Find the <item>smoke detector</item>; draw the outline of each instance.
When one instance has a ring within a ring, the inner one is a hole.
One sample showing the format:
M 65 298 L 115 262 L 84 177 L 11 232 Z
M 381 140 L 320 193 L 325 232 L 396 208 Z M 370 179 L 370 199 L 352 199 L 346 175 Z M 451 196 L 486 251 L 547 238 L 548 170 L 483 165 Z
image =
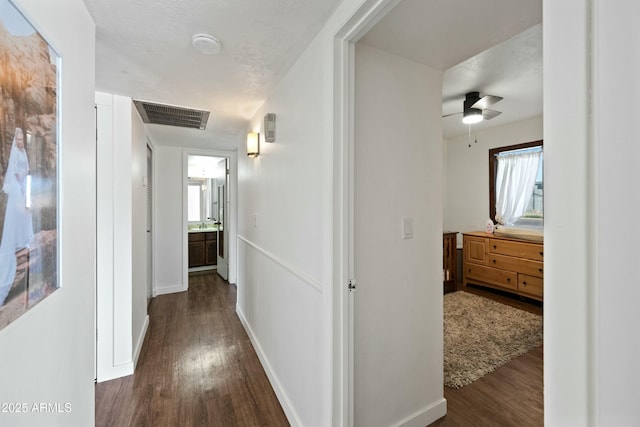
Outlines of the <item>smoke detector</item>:
M 219 53 L 221 49 L 221 42 L 216 38 L 208 34 L 201 33 L 193 35 L 192 39 L 192 43 L 195 48 L 201 53 L 210 55 Z

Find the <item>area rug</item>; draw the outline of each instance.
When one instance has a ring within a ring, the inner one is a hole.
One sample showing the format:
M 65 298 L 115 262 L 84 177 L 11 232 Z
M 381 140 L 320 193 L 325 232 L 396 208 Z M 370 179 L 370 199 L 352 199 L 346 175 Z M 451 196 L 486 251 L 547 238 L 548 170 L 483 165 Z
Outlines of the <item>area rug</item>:
M 470 293 L 460 291 L 444 294 L 444 385 L 456 389 L 469 384 L 513 359 L 542 344 L 543 338 L 543 327 L 542 316 L 531 313 Z

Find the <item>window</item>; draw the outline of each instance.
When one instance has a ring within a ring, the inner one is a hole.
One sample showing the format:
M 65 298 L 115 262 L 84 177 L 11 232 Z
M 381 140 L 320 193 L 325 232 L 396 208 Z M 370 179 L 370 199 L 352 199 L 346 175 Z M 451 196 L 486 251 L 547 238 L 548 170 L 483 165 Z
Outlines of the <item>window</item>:
M 543 174 L 543 141 L 536 141 L 527 143 L 497 148 L 489 150 L 490 217 L 495 223 L 506 222 L 512 225 L 542 226 L 544 217 L 543 202 L 543 191 L 544 187 Z M 513 173 L 520 174 L 513 177 L 509 174 Z M 525 190 L 527 194 L 518 193 Z M 508 206 L 505 209 L 505 199 Z

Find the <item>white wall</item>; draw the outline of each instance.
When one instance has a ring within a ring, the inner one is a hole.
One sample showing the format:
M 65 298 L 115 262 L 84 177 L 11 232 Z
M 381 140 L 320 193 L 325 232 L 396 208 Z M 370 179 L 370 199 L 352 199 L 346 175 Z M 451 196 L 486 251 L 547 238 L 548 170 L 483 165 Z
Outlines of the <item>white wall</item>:
M 640 311 L 637 306 L 640 296 L 634 266 L 640 258 L 640 223 L 637 219 L 640 208 L 639 171 L 640 147 L 638 143 L 637 118 L 640 114 L 640 106 L 633 98 L 640 94 L 640 52 L 638 48 L 640 37 L 637 21 L 640 16 L 640 5 L 636 1 L 596 2 L 597 23 L 596 27 L 597 41 L 594 47 L 596 54 L 594 71 L 596 92 L 595 155 L 597 160 L 594 165 L 598 178 L 594 183 L 597 190 L 597 256 L 599 260 L 597 267 L 596 309 L 597 351 L 594 360 L 597 371 L 597 422 L 601 425 L 638 425 L 640 417 L 638 382 L 640 378 L 640 340 L 632 338 L 640 335 Z M 625 233 L 612 232 L 612 224 L 624 225 Z M 621 284 L 622 290 L 614 285 Z
M 183 254 L 183 219 L 182 194 L 183 190 L 182 149 L 175 147 L 156 146 L 154 153 L 155 174 L 155 217 L 154 276 L 155 280 L 154 295 L 183 291 L 187 289 L 188 284 L 183 282 L 182 270 Z
M 594 331 L 589 319 L 596 313 L 590 307 L 589 297 L 593 287 L 591 268 L 590 251 L 595 243 L 590 218 L 590 174 L 596 171 L 590 170 L 589 91 L 588 2 L 578 1 L 555 2 L 546 0 L 543 6 L 544 17 L 543 47 L 544 79 L 545 199 L 545 294 L 544 339 L 545 361 L 544 371 L 545 395 L 545 426 L 580 426 L 595 425 L 590 407 L 594 404 L 590 396 L 594 371 L 589 361 L 594 349 L 590 344 Z
M 637 48 L 638 28 L 635 21 L 640 14 L 640 4 L 630 1 L 558 2 L 546 0 L 544 5 L 545 125 L 545 424 L 553 426 L 630 426 L 639 424 L 638 391 L 640 344 L 637 338 L 640 313 L 637 308 L 640 291 L 633 266 L 640 257 L 638 213 L 640 206 L 637 131 L 636 119 L 640 109 L 632 94 L 640 93 L 637 76 L 640 65 L 640 52 Z
M 357 282 L 355 297 L 355 426 L 426 425 L 446 414 L 446 403 L 443 397 L 442 268 L 442 162 L 441 99 L 442 72 L 359 43 L 356 47 L 355 78 L 355 276 Z M 405 217 L 413 221 L 413 238 L 402 239 L 402 222 Z
M 147 260 L 146 241 L 146 191 L 142 186 L 146 168 L 146 138 L 141 120 L 133 107 L 131 98 L 99 92 L 96 92 L 98 142 L 97 147 L 98 168 L 97 227 L 98 238 L 97 245 L 97 328 L 98 332 L 97 347 L 97 381 L 104 381 L 133 373 L 142 344 L 148 323 L 146 307 L 146 264 Z
M 451 138 L 445 142 L 446 146 L 445 167 L 446 172 L 445 183 L 444 230 L 462 232 L 484 230 L 486 222 L 489 217 L 489 186 L 488 149 L 540 140 L 543 139 L 543 120 L 540 116 L 534 118 L 494 127 L 472 134 L 471 148 L 468 135 Z M 459 243 L 461 246 L 461 238 L 459 234 Z
M 94 24 L 81 0 L 59 0 L 44 2 L 37 0 L 15 0 L 15 4 L 22 10 L 30 21 L 59 53 L 62 60 L 60 100 L 61 133 L 59 141 L 59 224 L 60 253 L 59 289 L 25 314 L 0 331 L 0 403 L 25 402 L 31 410 L 33 403 L 70 404 L 70 411 L 61 413 L 0 413 L 0 424 L 9 426 L 91 426 L 94 421 L 94 316 L 96 195 L 95 146 L 94 80 L 95 70 Z
M 136 108 L 132 108 L 132 104 L 129 100 L 132 127 L 131 132 L 131 178 L 130 182 L 132 202 L 132 226 L 131 231 L 132 243 L 132 340 L 134 365 L 137 364 L 137 360 L 140 353 L 149 321 L 149 317 L 147 313 L 147 295 L 148 289 L 147 262 L 149 254 L 147 248 L 147 188 L 146 184 L 147 170 L 147 136 L 144 128 L 144 124 Z
M 323 294 L 331 284 L 325 280 L 331 212 L 331 165 L 327 163 L 327 149 L 330 144 L 330 136 L 323 132 L 323 124 L 327 119 L 322 108 L 323 102 L 329 102 L 331 93 L 322 82 L 328 70 L 323 64 L 326 52 L 316 40 L 298 60 L 265 104 L 252 119 L 252 130 L 261 132 L 262 118 L 267 113 L 276 113 L 276 141 L 272 143 L 261 142 L 261 155 L 254 159 L 246 157 L 246 143 L 241 144 L 238 156 L 238 294 L 237 312 L 243 321 L 292 425 L 319 426 L 329 425 L 326 381 L 330 374 L 325 365 L 331 349 L 323 342 Z
M 106 380 L 133 373 L 132 353 L 131 306 L 131 184 L 127 174 L 115 168 L 123 166 L 125 171 L 130 168 L 130 150 L 126 145 L 116 143 L 130 137 L 131 127 L 131 116 L 126 103 L 122 98 L 108 94 L 96 92 L 97 118 L 97 236 L 97 323 L 96 328 L 99 332 L 97 342 L 97 377 L 99 381 Z

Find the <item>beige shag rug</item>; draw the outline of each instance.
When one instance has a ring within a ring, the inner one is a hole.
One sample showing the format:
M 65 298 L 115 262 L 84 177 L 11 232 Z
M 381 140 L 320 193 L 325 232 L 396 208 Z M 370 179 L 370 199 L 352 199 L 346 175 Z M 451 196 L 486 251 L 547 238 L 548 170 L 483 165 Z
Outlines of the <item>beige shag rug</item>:
M 469 384 L 513 359 L 542 344 L 543 338 L 543 327 L 542 316 L 531 313 L 470 293 L 460 291 L 444 294 L 444 385 L 453 388 L 459 388 Z

